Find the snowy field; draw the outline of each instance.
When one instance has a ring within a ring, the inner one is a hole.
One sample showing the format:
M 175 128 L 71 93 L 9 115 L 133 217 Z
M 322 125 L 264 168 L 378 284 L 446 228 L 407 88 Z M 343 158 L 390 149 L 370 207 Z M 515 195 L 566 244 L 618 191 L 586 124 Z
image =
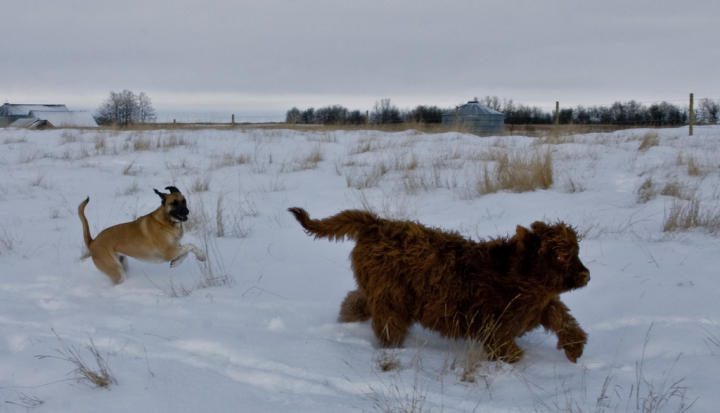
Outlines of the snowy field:
M 689 138 L 687 128 L 625 131 L 541 139 L 519 136 L 482 138 L 455 133 L 429 135 L 412 132 L 341 131 L 307 132 L 287 130 L 33 131 L 0 128 L 0 412 L 385 412 L 597 412 L 716 411 L 720 403 L 720 239 L 720 127 L 695 127 L 695 136 Z M 368 208 L 385 217 L 416 220 L 426 225 L 456 230 L 473 239 L 512 235 L 517 225 L 529 226 L 534 220 L 566 221 L 582 234 L 580 257 L 593 276 L 587 287 L 561 296 L 590 337 L 583 356 L 573 365 L 556 347 L 556 337 L 538 329 L 516 341 L 527 354 L 516 364 L 483 361 L 471 342 L 449 340 L 415 326 L 402 349 L 381 350 L 368 323 L 336 323 L 340 302 L 355 285 L 348 258 L 353 242 L 335 243 L 309 238 L 286 210 L 294 206 L 304 207 L 313 218 L 323 218 L 348 208 Z M 126 282 L 116 286 L 86 258 L 76 206 L 89 195 L 86 213 L 93 237 L 106 227 L 137 218 L 160 206 L 154 190 L 175 184 L 188 198 L 191 215 L 184 239 L 208 251 L 208 264 L 198 263 L 191 254 L 179 268 L 131 260 Z M 505 182 L 531 180 L 519 175 L 535 160 L 553 179 L 548 189 L 504 189 Z M 98 370 L 93 345 L 101 365 L 106 363 L 111 383 L 104 389 L 79 378 L 70 359 L 77 355 L 91 371 Z

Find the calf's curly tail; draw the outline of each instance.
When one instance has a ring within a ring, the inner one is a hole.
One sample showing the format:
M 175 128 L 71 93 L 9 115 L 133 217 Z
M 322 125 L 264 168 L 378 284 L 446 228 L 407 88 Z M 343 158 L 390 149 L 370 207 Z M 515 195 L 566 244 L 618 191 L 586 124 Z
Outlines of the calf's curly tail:
M 323 219 L 317 220 L 310 219 L 309 215 L 304 209 L 295 207 L 288 209 L 295 217 L 308 234 L 314 235 L 316 239 L 323 238 L 330 240 L 341 241 L 346 238 L 356 240 L 362 232 L 369 231 L 377 227 L 382 220 L 375 215 L 366 211 L 354 210 L 349 210 L 343 211 L 334 216 Z

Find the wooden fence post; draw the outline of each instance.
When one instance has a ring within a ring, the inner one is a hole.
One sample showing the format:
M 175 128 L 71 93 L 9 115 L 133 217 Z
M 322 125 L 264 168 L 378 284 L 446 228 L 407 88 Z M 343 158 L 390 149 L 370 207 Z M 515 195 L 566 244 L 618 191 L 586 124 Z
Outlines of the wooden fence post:
M 234 127 L 235 121 L 235 117 L 233 113 L 232 115 L 232 120 L 231 122 Z
M 693 93 L 690 93 L 689 114 L 689 136 L 693 136 L 693 132 L 694 114 L 693 102 L 694 98 Z
M 459 130 L 459 106 L 456 106 L 455 111 L 455 124 L 456 130 Z
M 369 112 L 370 111 L 366 110 L 366 125 L 370 124 L 369 123 Z
M 556 101 L 556 105 L 555 122 L 555 126 L 558 127 L 559 125 L 559 101 Z

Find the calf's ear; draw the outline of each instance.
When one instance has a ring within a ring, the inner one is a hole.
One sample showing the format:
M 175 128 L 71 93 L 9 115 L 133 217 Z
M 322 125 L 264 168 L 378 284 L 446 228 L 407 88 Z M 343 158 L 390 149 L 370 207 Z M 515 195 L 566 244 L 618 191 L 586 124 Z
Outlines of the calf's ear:
M 519 225 L 516 228 L 516 238 L 518 241 L 522 241 L 529 235 L 530 231 L 524 227 L 523 227 Z
M 549 227 L 546 223 L 539 221 L 537 221 L 532 224 L 531 225 L 531 229 L 535 232 L 543 232 L 550 228 Z

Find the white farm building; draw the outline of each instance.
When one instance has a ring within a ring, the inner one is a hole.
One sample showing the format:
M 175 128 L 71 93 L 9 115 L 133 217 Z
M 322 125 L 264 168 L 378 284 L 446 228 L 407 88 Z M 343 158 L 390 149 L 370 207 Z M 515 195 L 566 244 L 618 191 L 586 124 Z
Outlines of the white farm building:
M 33 129 L 55 128 L 66 127 L 99 127 L 90 111 L 69 111 L 65 105 L 22 104 L 15 104 L 5 103 L 0 108 L 0 127 L 25 127 Z

